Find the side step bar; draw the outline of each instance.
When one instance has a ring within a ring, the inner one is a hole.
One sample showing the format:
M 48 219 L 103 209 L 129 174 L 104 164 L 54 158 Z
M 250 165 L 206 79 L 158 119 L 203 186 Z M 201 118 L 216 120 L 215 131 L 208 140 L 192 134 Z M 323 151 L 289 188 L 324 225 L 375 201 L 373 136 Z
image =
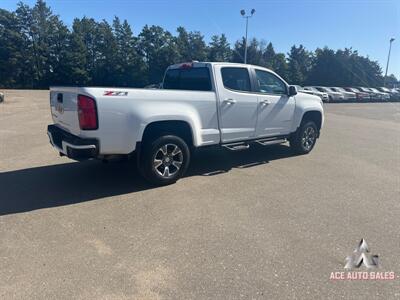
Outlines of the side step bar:
M 237 143 L 232 143 L 221 145 L 224 147 L 228 149 L 228 150 L 235 151 L 245 150 L 249 148 L 250 146 L 251 145 L 245 142 L 235 142 Z M 282 138 L 274 139 L 268 138 L 270 139 L 264 139 L 254 140 L 250 142 L 255 142 L 263 146 L 266 146 L 275 144 L 279 144 L 287 142 L 287 140 L 286 138 Z
M 257 143 L 263 146 L 271 145 L 275 144 L 279 144 L 287 142 L 287 139 L 285 138 L 283 139 L 264 139 L 256 140 Z
M 226 144 L 222 146 L 232 151 L 236 151 L 245 150 L 249 148 L 250 146 L 249 144 L 241 142 L 237 142 L 237 143 Z

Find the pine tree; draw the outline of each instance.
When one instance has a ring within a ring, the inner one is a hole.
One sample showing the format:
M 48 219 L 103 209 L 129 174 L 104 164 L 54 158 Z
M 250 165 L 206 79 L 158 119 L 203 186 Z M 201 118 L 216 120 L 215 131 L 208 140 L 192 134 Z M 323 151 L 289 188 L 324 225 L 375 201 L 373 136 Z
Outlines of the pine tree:
M 265 65 L 265 67 L 272 69 L 274 69 L 275 59 L 276 59 L 276 55 L 275 51 L 271 42 L 267 45 L 267 46 L 263 53 L 263 58 Z
M 262 66 L 264 65 L 263 53 L 262 48 L 262 43 L 261 43 L 256 39 L 254 38 L 247 42 L 247 63 L 250 64 Z M 245 38 L 242 38 L 242 40 L 236 42 L 234 47 L 232 61 L 235 62 L 240 63 L 244 63 L 245 49 Z
M 142 30 L 138 37 L 137 46 L 138 51 L 143 58 L 145 66 L 146 79 L 145 77 L 146 84 L 156 84 L 161 82 L 166 68 L 170 65 L 179 62 L 179 54 L 176 40 L 171 33 L 158 26 L 150 26 L 146 25 Z
M 308 74 L 311 68 L 311 63 L 312 63 L 310 51 L 309 53 L 301 44 L 298 48 L 294 45 L 291 49 L 288 55 L 288 69 L 290 74 L 289 79 L 292 84 L 297 84 L 301 85 L 305 83 L 307 78 L 307 74 Z
M 203 37 L 200 32 L 197 31 L 187 32 L 184 27 L 177 27 L 178 36 L 176 38 L 176 44 L 178 49 L 180 61 L 191 61 L 195 60 L 202 61 L 206 60 L 207 54 L 207 47 Z
M 211 41 L 209 45 L 208 60 L 210 61 L 223 62 L 230 61 L 232 57 L 232 52 L 230 48 L 230 46 L 225 35 L 223 33 L 221 36 L 215 35 L 211 37 Z
M 195 31 L 188 32 L 184 27 L 178 27 L 176 37 L 159 26 L 145 26 L 136 38 L 127 21 L 122 21 L 116 17 L 111 25 L 104 21 L 96 22 L 93 18 L 84 17 L 73 21 L 72 28 L 68 28 L 43 0 L 37 0 L 33 8 L 20 2 L 13 13 L 0 8 L 0 86 L 20 88 L 46 88 L 52 84 L 79 85 L 141 86 L 151 83 L 159 83 L 168 65 L 184 61 L 199 60 L 244 62 L 244 38 L 237 41 L 232 50 L 224 34 L 212 36 L 208 47 L 201 32 Z M 285 54 L 276 52 L 271 42 L 264 47 L 264 42 L 256 39 L 250 39 L 247 46 L 247 63 L 264 66 L 273 70 L 293 84 L 305 84 L 335 86 L 381 86 L 383 82 L 382 70 L 379 63 L 359 54 L 351 48 L 340 49 L 335 51 L 326 47 L 312 52 L 306 50 L 302 45 L 291 47 L 287 61 Z
M 27 76 L 24 64 L 23 52 L 26 47 L 25 41 L 19 29 L 17 18 L 15 14 L 2 9 L 0 9 L 0 82 L 0 87 L 22 87 L 27 83 L 23 81 Z

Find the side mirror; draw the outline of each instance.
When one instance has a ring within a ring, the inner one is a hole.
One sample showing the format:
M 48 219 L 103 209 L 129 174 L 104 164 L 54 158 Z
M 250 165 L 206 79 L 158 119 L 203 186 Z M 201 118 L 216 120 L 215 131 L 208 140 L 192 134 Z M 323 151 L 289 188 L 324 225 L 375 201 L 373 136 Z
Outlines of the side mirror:
M 290 96 L 294 96 L 297 95 L 298 91 L 297 92 L 297 87 L 295 86 L 289 86 L 289 90 L 288 94 L 289 98 Z

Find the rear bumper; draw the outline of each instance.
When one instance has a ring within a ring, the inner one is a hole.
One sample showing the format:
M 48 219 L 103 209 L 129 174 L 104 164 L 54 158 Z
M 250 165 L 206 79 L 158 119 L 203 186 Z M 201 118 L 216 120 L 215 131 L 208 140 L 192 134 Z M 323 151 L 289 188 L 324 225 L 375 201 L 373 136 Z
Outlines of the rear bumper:
M 67 156 L 72 159 L 79 160 L 83 160 L 97 157 L 99 153 L 99 143 L 97 139 L 89 138 L 81 138 L 70 133 L 54 125 L 48 125 L 47 133 L 49 137 L 51 144 L 62 154 Z

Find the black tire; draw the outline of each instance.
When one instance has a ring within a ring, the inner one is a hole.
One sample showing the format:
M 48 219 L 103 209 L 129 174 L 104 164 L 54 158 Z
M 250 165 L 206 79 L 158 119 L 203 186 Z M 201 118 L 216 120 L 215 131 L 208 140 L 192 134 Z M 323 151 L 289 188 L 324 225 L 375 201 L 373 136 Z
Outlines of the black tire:
M 185 141 L 180 137 L 172 135 L 163 135 L 151 141 L 145 141 L 140 155 L 139 168 L 143 176 L 150 182 L 157 185 L 166 185 L 174 183 L 183 176 L 189 166 L 190 158 L 190 151 Z M 155 166 L 160 163 L 161 162 L 160 166 Z
M 298 129 L 289 140 L 291 147 L 295 153 L 300 154 L 308 154 L 314 147 L 319 133 L 316 125 L 314 121 L 308 120 L 304 120 Z

